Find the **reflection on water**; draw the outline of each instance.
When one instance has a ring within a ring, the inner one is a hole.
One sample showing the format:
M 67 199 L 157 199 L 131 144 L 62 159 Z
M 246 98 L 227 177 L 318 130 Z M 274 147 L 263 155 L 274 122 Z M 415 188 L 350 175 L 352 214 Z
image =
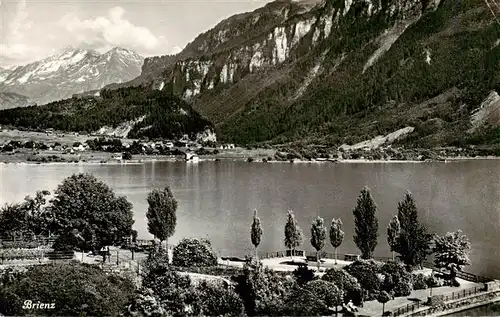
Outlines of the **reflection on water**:
M 346 233 L 345 241 L 339 249 L 339 253 L 357 252 L 352 240 L 353 230 L 353 220 L 352 211 L 361 188 L 366 185 L 371 188 L 379 209 L 378 215 L 380 232 L 379 244 L 375 252 L 375 256 L 390 256 L 385 235 L 386 225 L 396 212 L 397 202 L 402 199 L 406 190 L 412 191 L 420 209 L 420 217 L 434 233 L 443 234 L 451 230 L 461 229 L 470 237 L 473 249 L 471 256 L 473 264 L 466 270 L 479 274 L 500 276 L 500 252 L 498 246 L 500 239 L 500 161 L 489 160 L 451 163 L 389 164 L 271 164 L 226 161 L 189 164 L 182 162 L 157 162 L 139 165 L 0 165 L 0 204 L 18 201 L 40 189 L 54 190 L 63 179 L 73 173 L 88 172 L 109 184 L 117 194 L 126 196 L 134 204 L 135 226 L 141 238 L 149 238 L 145 216 L 147 208 L 146 197 L 151 188 L 170 186 L 179 203 L 177 232 L 170 241 L 175 242 L 184 237 L 209 237 L 218 252 L 238 256 L 251 252 L 252 248 L 249 232 L 253 208 L 258 208 L 264 231 L 260 252 L 269 252 L 283 249 L 283 228 L 288 208 L 293 210 L 306 236 L 303 245 L 304 249 L 312 250 L 309 244 L 309 227 L 313 218 L 318 215 L 325 218 L 327 225 L 334 216 L 342 218 Z M 332 252 L 331 246 L 327 245 L 325 251 Z

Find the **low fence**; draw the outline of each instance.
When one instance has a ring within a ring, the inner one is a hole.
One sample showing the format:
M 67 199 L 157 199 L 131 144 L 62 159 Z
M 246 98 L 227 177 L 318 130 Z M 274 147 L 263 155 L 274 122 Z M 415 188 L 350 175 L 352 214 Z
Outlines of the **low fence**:
M 456 276 L 461 279 L 471 282 L 478 283 L 487 283 L 493 281 L 494 279 L 489 277 L 479 276 L 468 272 L 460 271 L 456 271 Z M 435 266 L 433 263 L 429 262 L 424 262 L 423 265 L 428 268 L 432 269 L 436 271 L 441 272 L 442 269 Z
M 295 250 L 295 256 L 292 250 L 281 251 L 271 252 L 259 254 L 259 259 L 280 258 L 289 257 L 293 256 L 302 257 L 316 257 L 316 252 L 300 250 Z M 325 252 L 320 252 L 320 259 L 336 259 L 341 260 L 352 261 L 360 258 L 359 254 L 342 254 L 338 253 L 335 257 L 335 253 Z M 392 257 L 373 257 L 374 260 L 384 262 L 392 261 Z
M 486 288 L 483 286 L 476 286 L 476 287 L 454 292 L 450 294 L 440 295 L 434 296 L 438 298 L 443 302 L 447 302 L 451 300 L 456 300 L 486 292 Z M 422 314 L 425 310 L 433 308 L 426 303 L 420 302 L 415 303 L 406 305 L 397 309 L 392 312 L 392 316 L 404 316 L 402 315 L 412 316 L 418 314 Z M 425 308 L 423 310 L 420 308 Z

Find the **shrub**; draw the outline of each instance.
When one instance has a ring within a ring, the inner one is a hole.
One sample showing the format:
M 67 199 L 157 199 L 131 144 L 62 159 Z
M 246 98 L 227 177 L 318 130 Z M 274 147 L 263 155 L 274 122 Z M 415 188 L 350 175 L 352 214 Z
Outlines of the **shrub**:
M 173 251 L 173 257 L 172 264 L 176 266 L 188 267 L 195 266 L 213 266 L 217 265 L 217 257 L 212 249 L 210 241 L 203 239 L 183 239 L 176 245 Z
M 428 276 L 426 279 L 426 283 L 428 287 L 440 287 L 444 285 L 444 283 L 443 279 L 441 279 L 435 276 Z
M 345 270 L 332 268 L 327 270 L 326 271 L 322 278 L 323 280 L 331 282 L 335 284 L 339 289 L 343 291 L 344 303 L 348 303 L 351 299 L 355 305 L 360 305 L 363 300 L 363 293 L 360 284 L 356 278 L 351 275 Z
M 199 299 L 198 306 L 199 304 L 200 314 L 207 316 L 239 316 L 243 315 L 244 309 L 243 303 L 236 292 L 231 288 L 224 285 L 219 285 L 219 282 L 211 282 L 203 281 L 195 288 Z
M 361 288 L 368 292 L 368 294 L 373 293 L 381 289 L 381 282 L 377 274 L 380 273 L 381 265 L 373 260 L 358 260 L 344 268 L 347 272 L 353 276 L 360 282 Z
M 161 304 L 159 300 L 152 290 L 144 287 L 137 291 L 133 302 L 128 312 L 132 315 L 153 316 L 164 316 L 166 313 L 166 311 Z
M 427 281 L 427 276 L 421 273 L 419 274 L 412 274 L 413 289 L 418 290 L 426 289 L 428 288 Z
M 288 315 L 283 312 L 286 301 L 292 293 L 293 289 L 297 284 L 293 278 L 284 277 L 278 273 L 262 267 L 262 265 L 258 263 L 255 268 L 245 264 L 242 274 L 235 277 L 234 279 L 237 284 L 235 289 L 238 294 L 244 303 L 246 314 L 250 316 L 273 315 Z
M 155 297 L 162 305 L 159 309 L 168 312 L 164 315 L 185 315 L 187 308 L 196 309 L 196 296 L 194 287 L 192 286 L 190 277 L 182 275 L 172 269 L 163 261 L 164 255 L 155 255 L 157 256 L 147 259 L 147 268 L 143 280 L 143 286 L 152 290 Z
M 412 276 L 410 272 L 408 272 L 403 264 L 391 261 L 392 262 L 385 263 L 381 268 L 381 273 L 385 276 L 382 285 L 382 289 L 388 293 L 393 292 L 394 296 L 406 296 L 408 286 L 411 293 L 412 285 Z M 405 286 L 400 288 L 396 287 L 401 284 L 408 284 Z
M 314 280 L 315 278 L 314 270 L 308 268 L 307 264 L 302 264 L 302 263 L 293 271 L 293 275 L 299 285 L 303 285 L 309 282 Z
M 402 282 L 397 284 L 396 285 L 393 290 L 393 293 L 395 297 L 402 297 L 410 295 L 412 291 L 412 287 L 413 289 L 411 282 L 407 281 Z
M 328 307 L 334 307 L 342 305 L 344 296 L 344 292 L 333 283 L 323 280 L 315 280 L 306 284 L 305 288 L 310 291 Z
M 125 160 L 130 160 L 132 159 L 132 155 L 131 152 L 124 152 L 122 157 L 124 161 Z
M 319 298 L 313 292 L 308 289 L 303 289 L 299 287 L 295 287 L 291 293 L 286 299 L 280 315 L 291 316 L 324 316 L 328 314 L 329 310 L 325 303 Z
M 55 307 L 46 312 L 46 314 L 62 316 L 92 315 L 99 316 L 117 316 L 122 314 L 127 306 L 131 303 L 134 295 L 134 286 L 131 281 L 115 275 L 108 275 L 99 268 L 88 264 L 71 263 L 71 264 L 46 265 L 30 267 L 26 272 L 21 273 L 20 278 L 12 279 L 0 287 L 4 291 L 9 295 L 0 305 L 0 313 L 10 315 L 23 300 L 28 299 L 35 303 L 39 301 L 43 303 L 54 303 Z M 30 314 L 25 310 L 24 312 L 15 312 L 14 315 Z

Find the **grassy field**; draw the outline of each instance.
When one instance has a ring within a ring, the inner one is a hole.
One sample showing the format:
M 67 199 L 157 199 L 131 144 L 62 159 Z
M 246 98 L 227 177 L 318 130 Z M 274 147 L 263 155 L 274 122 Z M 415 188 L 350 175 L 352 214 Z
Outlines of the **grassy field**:
M 34 163 L 71 162 L 106 163 L 120 162 L 112 157 L 114 153 L 90 151 L 76 152 L 72 154 L 58 151 L 23 149 L 17 149 L 14 153 L 0 152 L 0 162 L 7 163 L 18 163 L 29 162 Z M 28 141 L 41 142 L 49 146 L 57 142 L 63 145 L 72 145 L 76 142 L 85 143 L 87 140 L 96 138 L 96 136 L 78 135 L 72 134 L 49 134 L 37 132 L 13 130 L 5 130 L 0 132 L 0 144 L 10 141 Z M 219 154 L 204 155 L 199 158 L 208 160 L 223 159 L 231 159 L 246 160 L 250 157 L 256 160 L 260 160 L 263 158 L 273 157 L 277 150 L 269 149 L 255 149 L 236 148 L 232 149 L 218 149 Z M 132 160 L 128 161 L 130 163 L 138 163 L 152 161 L 157 161 L 182 160 L 183 156 L 153 155 L 149 155 L 142 154 L 138 155 L 133 155 Z M 135 140 L 129 139 L 121 139 L 122 143 L 131 143 Z M 214 149 L 206 149 L 213 152 Z M 46 160 L 42 161 L 45 156 Z

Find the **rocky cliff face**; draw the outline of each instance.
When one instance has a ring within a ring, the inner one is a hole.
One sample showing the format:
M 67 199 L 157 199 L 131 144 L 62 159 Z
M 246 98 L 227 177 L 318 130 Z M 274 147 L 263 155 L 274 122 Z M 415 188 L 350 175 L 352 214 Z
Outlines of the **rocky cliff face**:
M 282 0 L 272 2 L 257 10 L 230 17 L 197 37 L 179 54 L 145 59 L 140 76 L 131 81 L 107 88 L 137 86 L 174 94 L 189 102 L 192 107 L 215 125 L 218 140 L 242 144 L 267 141 L 282 143 L 294 141 L 332 145 L 354 144 L 409 127 L 415 127 L 405 138 L 407 145 L 421 147 L 466 144 L 470 141 L 468 131 L 471 127 L 471 115 L 492 90 L 500 90 L 500 28 L 493 16 L 500 14 L 500 7 L 485 6 L 484 0 L 464 0 L 459 3 L 452 0 L 311 0 L 301 1 Z M 491 120 L 482 120 L 476 131 L 489 130 Z

